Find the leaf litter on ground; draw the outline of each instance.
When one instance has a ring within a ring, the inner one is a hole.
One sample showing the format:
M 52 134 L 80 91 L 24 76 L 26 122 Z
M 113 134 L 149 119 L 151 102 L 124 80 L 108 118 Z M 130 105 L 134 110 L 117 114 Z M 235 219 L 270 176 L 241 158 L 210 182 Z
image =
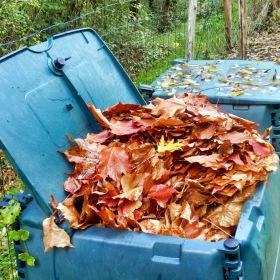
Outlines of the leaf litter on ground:
M 255 123 L 221 111 L 217 106 L 211 104 L 203 94 L 193 95 L 188 92 L 168 99 L 155 99 L 147 106 L 119 103 L 102 112 L 89 103 L 89 108 L 104 130 L 99 133 L 89 133 L 85 139 L 75 139 L 75 145 L 65 152 L 67 160 L 75 164 L 74 170 L 64 184 L 65 191 L 69 194 L 65 200 L 59 203 L 52 197 L 51 205 L 55 212 L 60 211 L 73 229 L 85 229 L 92 226 L 104 227 L 155 234 L 160 234 L 209 241 L 216 241 L 234 236 L 244 202 L 252 196 L 258 183 L 266 180 L 269 173 L 277 170 L 278 158 L 272 145 L 265 140 L 269 130 L 262 135 L 258 133 Z M 56 227 L 53 216 L 44 221 L 44 238 L 46 251 L 54 246 L 59 247 L 72 246 L 66 232 Z

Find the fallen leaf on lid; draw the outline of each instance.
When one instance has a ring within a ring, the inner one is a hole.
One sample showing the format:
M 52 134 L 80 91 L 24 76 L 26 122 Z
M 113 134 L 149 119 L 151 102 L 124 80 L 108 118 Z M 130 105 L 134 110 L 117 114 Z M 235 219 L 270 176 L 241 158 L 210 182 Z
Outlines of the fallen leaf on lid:
M 65 230 L 58 227 L 55 222 L 55 218 L 53 216 L 49 218 L 46 218 L 43 222 L 43 228 L 44 240 L 45 252 L 49 251 L 51 248 L 56 247 L 60 248 L 71 247 L 75 247 L 71 244 L 69 235 L 67 234 Z
M 203 71 L 204 70 L 212 72 L 218 72 L 220 70 L 217 66 L 213 65 L 207 65 L 203 67 Z

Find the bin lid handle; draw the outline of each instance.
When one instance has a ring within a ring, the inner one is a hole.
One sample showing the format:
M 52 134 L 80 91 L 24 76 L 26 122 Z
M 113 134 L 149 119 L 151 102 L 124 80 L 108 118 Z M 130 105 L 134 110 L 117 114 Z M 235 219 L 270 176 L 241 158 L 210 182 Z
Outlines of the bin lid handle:
M 32 46 L 33 47 L 28 47 L 28 50 L 34 53 L 40 53 L 45 52 L 51 49 L 53 45 L 53 39 L 52 37 L 50 38 L 46 41 L 38 45 Z M 44 44 L 48 43 L 47 44 L 47 45 Z

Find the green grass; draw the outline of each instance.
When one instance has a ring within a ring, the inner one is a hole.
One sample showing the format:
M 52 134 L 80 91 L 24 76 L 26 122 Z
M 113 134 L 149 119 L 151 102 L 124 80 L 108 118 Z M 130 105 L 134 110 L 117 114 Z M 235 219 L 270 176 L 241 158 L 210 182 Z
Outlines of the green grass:
M 1 217 L 0 220 L 0 279 L 10 280 L 11 279 L 17 279 L 16 262 L 15 253 L 13 245 L 9 240 L 7 234 L 7 229 L 1 222 Z M 22 182 L 16 174 L 12 167 L 0 149 L 0 200 L 2 200 L 5 194 L 13 194 L 24 191 L 24 186 Z
M 226 44 L 225 39 L 224 25 L 223 12 L 210 17 L 206 20 L 203 18 L 198 19 L 196 25 L 196 37 L 194 55 L 195 53 L 195 59 L 219 59 L 224 58 Z M 175 31 L 163 34 L 154 40 L 154 44 L 159 44 L 172 50 L 164 57 L 157 60 L 146 69 L 142 69 L 133 79 L 133 80 L 137 87 L 141 84 L 149 84 L 169 68 L 172 61 L 177 58 L 185 58 L 186 30 L 186 26 L 183 22 Z M 233 12 L 235 16 L 237 12 L 237 7 L 233 6 Z M 233 33 L 235 39 L 237 35 L 234 28 Z

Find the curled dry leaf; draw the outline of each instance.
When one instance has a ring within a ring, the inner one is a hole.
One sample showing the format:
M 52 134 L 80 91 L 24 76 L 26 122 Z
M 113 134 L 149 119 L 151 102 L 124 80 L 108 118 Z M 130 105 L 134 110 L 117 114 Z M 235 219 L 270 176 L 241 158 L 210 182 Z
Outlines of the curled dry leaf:
M 66 232 L 65 230 L 58 227 L 55 222 L 55 218 L 52 216 L 48 218 L 46 218 L 43 222 L 43 231 L 44 237 L 43 239 L 45 248 L 45 252 L 49 251 L 51 248 L 56 247 L 62 248 L 67 247 L 75 247 L 71 244 L 70 239 L 70 237 Z
M 222 112 L 215 106 L 208 102 L 206 96 L 200 94 L 193 96 L 189 92 L 166 100 L 157 98 L 148 106 L 119 103 L 102 112 L 89 104 L 90 111 L 105 130 L 96 134 L 90 132 L 85 139 L 75 139 L 76 145 L 65 152 L 66 158 L 75 164 L 75 169 L 64 184 L 65 191 L 70 195 L 61 203 L 52 203 L 55 211 L 60 211 L 69 222 L 72 228 L 83 229 L 94 225 L 157 234 L 162 234 L 211 241 L 215 241 L 233 236 L 245 201 L 252 196 L 258 183 L 266 180 L 269 173 L 275 171 L 278 166 L 278 157 L 270 143 L 264 140 L 269 131 L 262 136 L 257 131 L 253 122 Z M 64 231 L 56 226 L 52 217 L 45 221 L 44 229 L 47 249 L 53 246 L 71 246 L 69 239 Z

